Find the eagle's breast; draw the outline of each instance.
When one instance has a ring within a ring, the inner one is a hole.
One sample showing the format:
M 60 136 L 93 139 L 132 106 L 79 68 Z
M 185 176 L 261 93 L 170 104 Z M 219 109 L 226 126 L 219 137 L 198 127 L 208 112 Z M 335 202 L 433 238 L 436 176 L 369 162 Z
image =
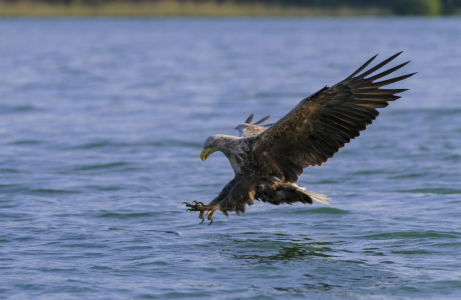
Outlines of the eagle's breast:
M 247 159 L 246 160 L 247 155 L 246 152 L 250 150 L 248 146 L 243 140 L 239 139 L 228 144 L 227 146 L 228 146 L 225 153 L 224 153 L 228 159 L 230 163 L 232 168 L 236 174 L 242 174 L 243 169 Z
M 232 168 L 236 174 L 241 174 L 242 172 L 242 159 L 238 156 L 233 156 L 233 155 L 229 157 L 228 158 Z

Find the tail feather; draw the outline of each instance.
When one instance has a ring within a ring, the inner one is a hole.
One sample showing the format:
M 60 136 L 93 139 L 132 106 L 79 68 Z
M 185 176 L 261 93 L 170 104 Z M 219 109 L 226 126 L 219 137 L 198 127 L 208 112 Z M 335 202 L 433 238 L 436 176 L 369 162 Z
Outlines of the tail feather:
M 298 202 L 306 204 L 313 204 L 313 200 L 318 202 L 327 205 L 331 204 L 325 200 L 330 199 L 327 195 L 308 191 L 307 192 L 305 187 L 301 187 L 294 183 L 287 183 L 275 181 L 273 183 L 263 184 L 259 184 L 255 186 L 256 190 L 257 199 L 266 202 L 276 205 L 284 204 L 292 204 Z
M 330 203 L 325 200 L 330 199 L 327 195 L 313 192 L 305 191 L 302 192 L 307 195 L 314 200 L 323 204 L 330 205 Z
M 325 200 L 330 199 L 327 195 L 313 192 L 308 191 L 307 192 L 305 187 L 301 187 L 295 184 L 291 184 L 297 187 L 301 192 L 307 195 L 312 199 L 323 204 L 330 205 L 330 203 Z

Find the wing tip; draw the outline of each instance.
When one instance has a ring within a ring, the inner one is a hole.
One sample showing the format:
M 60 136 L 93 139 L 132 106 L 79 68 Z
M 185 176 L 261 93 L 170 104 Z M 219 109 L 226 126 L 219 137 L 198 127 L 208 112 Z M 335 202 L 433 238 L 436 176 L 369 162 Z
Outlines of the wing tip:
M 270 118 L 272 116 L 270 115 L 267 116 L 258 121 L 252 124 L 254 125 L 258 125 L 264 122 Z
M 254 114 L 251 114 L 246 120 L 244 123 L 250 124 L 250 123 L 252 120 L 254 116 Z

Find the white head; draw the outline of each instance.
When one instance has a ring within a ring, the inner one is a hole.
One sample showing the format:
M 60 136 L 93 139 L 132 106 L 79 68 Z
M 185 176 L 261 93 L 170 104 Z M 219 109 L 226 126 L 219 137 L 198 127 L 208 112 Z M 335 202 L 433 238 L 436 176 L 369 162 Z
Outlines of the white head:
M 207 138 L 204 144 L 203 149 L 200 156 L 202 161 L 205 161 L 208 157 L 208 156 L 217 151 L 223 152 L 226 156 L 233 153 L 238 151 L 235 141 L 239 140 L 238 137 L 220 134 L 214 135 Z

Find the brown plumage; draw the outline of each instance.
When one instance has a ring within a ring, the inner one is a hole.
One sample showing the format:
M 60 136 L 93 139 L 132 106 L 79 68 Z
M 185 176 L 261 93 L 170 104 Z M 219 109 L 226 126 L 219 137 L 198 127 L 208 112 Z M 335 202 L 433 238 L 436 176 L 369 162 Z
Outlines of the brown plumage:
M 229 211 L 234 211 L 238 214 L 245 212 L 245 206 L 254 204 L 255 199 L 274 204 L 301 202 L 312 204 L 314 200 L 326 204 L 327 195 L 309 192 L 295 184 L 305 167 L 321 165 L 334 155 L 342 147 L 360 134 L 379 114 L 376 109 L 388 106 L 388 102 L 401 98 L 396 95 L 407 89 L 381 89 L 383 86 L 403 80 L 415 74 L 414 73 L 378 82 L 375 81 L 405 66 L 407 62 L 370 77 L 367 77 L 397 57 L 401 52 L 385 60 L 367 71 L 360 74 L 377 56 L 374 56 L 347 78 L 332 87 L 326 87 L 300 101 L 296 107 L 274 124 L 260 125 L 270 117 L 270 115 L 251 125 L 252 115 L 243 123 L 235 127 L 239 132 L 239 137 L 220 135 L 211 136 L 205 142 L 201 157 L 204 161 L 212 152 L 221 151 L 228 157 L 236 176 L 221 192 L 216 198 L 207 205 L 200 203 L 186 205 L 193 211 L 200 211 L 200 217 L 204 219 L 204 212 L 208 211 L 208 219 L 212 220 L 213 212 L 219 209 L 227 216 Z

